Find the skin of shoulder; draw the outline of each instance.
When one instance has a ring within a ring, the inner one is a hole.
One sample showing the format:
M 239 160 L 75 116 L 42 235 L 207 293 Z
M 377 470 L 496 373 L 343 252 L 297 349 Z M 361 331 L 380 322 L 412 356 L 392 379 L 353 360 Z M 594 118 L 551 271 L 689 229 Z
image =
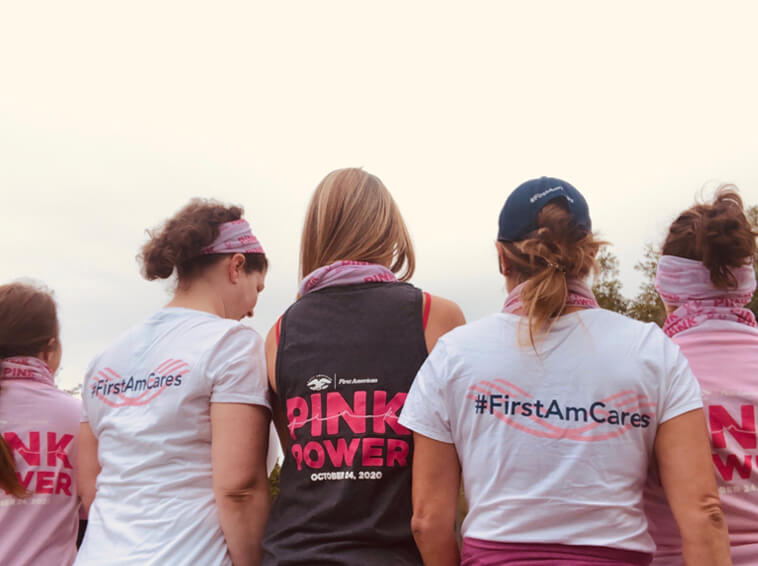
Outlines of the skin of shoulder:
M 427 351 L 431 352 L 438 339 L 445 334 L 453 329 L 466 323 L 465 317 L 459 306 L 453 301 L 434 295 L 430 295 L 431 299 L 431 303 L 428 322 L 425 332 L 425 338 Z
M 276 338 L 277 326 L 276 322 L 271 328 L 267 334 L 265 342 L 265 353 L 268 379 L 271 389 L 276 393 L 276 376 L 275 374 L 277 351 L 278 344 Z

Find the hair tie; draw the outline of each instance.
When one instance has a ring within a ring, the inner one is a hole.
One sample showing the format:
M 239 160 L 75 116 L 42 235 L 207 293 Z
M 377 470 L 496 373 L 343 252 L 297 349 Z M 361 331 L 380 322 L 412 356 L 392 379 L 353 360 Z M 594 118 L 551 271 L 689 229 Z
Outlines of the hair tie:
M 552 268 L 554 270 L 565 274 L 566 273 L 566 269 L 565 267 L 549 261 L 545 260 L 548 267 Z

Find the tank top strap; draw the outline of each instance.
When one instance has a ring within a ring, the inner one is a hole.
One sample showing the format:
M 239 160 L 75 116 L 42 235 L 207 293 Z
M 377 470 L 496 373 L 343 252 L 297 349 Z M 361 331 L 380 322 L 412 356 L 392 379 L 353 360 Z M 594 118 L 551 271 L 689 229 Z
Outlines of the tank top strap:
M 276 344 L 278 347 L 280 340 L 281 328 L 282 318 L 282 314 L 277 320 L 275 324 L 275 338 Z
M 424 291 L 423 294 L 424 305 L 422 321 L 423 329 L 426 330 L 427 325 L 429 317 L 431 304 L 432 299 L 430 293 Z

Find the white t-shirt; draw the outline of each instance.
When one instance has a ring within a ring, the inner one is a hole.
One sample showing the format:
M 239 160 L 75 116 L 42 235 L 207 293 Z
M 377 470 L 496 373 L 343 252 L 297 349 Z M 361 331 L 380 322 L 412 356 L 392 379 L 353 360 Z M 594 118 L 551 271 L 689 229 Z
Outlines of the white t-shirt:
M 539 357 L 529 344 L 519 345 L 525 333 L 525 319 L 511 314 L 497 314 L 459 328 L 441 338 L 416 377 L 400 417 L 401 425 L 440 442 L 454 443 L 462 466 L 464 488 L 469 510 L 462 527 L 464 536 L 488 541 L 588 545 L 650 552 L 654 551 L 642 506 L 642 493 L 658 425 L 669 419 L 702 406 L 699 387 L 679 349 L 653 324 L 644 324 L 602 309 L 590 309 L 562 316 L 542 342 L 538 343 Z
M 263 340 L 254 330 L 238 322 L 199 311 L 166 307 L 122 336 L 114 345 L 95 359 L 89 367 L 83 387 L 83 421 L 88 421 L 98 440 L 98 457 L 102 469 L 97 479 L 97 493 L 90 511 L 87 533 L 75 566 L 117 565 L 122 566 L 232 566 L 219 522 L 212 486 L 210 403 L 244 403 L 269 407 Z

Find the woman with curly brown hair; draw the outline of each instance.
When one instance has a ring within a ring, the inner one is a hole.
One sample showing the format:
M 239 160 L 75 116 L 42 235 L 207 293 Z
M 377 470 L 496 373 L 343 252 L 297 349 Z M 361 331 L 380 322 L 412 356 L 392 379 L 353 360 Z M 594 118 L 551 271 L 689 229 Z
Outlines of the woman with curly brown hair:
M 681 213 L 671 225 L 663 246 L 656 277 L 656 287 L 669 313 L 662 330 L 681 348 L 701 386 L 710 432 L 713 465 L 729 530 L 732 558 L 736 566 L 754 565 L 758 556 L 758 454 L 756 430 L 756 412 L 758 405 L 758 330 L 753 312 L 745 308 L 756 290 L 755 265 L 756 235 L 743 210 L 742 201 L 733 185 L 724 185 L 718 189 L 712 202 L 698 204 Z M 665 566 L 683 565 L 682 540 L 677 525 L 676 507 L 672 516 L 659 481 L 652 477 L 646 496 L 646 510 L 657 549 L 653 564 Z
M 414 431 L 416 449 L 413 470 L 413 532 L 427 566 L 462 564 L 466 566 L 539 564 L 563 565 L 648 565 L 654 546 L 648 531 L 641 499 L 649 462 L 655 454 L 666 490 L 686 538 L 685 555 L 690 566 L 729 565 L 727 536 L 711 466 L 699 389 L 685 359 L 655 324 L 644 324 L 599 308 L 585 279 L 592 271 L 600 243 L 593 234 L 586 200 L 572 185 L 559 179 L 543 177 L 522 183 L 508 198 L 500 214 L 497 247 L 500 269 L 509 292 L 503 311 L 442 336 L 415 379 L 399 422 Z M 462 525 L 463 546 L 460 558 L 453 527 L 461 474 L 469 511 Z
M 51 292 L 34 284 L 13 283 L 0 286 L 0 565 L 68 566 L 74 561 L 79 513 L 75 468 L 77 460 L 80 403 L 66 393 L 57 389 L 53 377 L 60 364 L 62 354 L 56 305 Z
M 89 508 L 89 526 L 75 565 L 164 566 L 249 566 L 260 562 L 260 543 L 268 509 L 268 484 L 265 466 L 269 417 L 263 341 L 255 331 L 239 322 L 244 316 L 251 316 L 264 282 L 268 262 L 261 246 L 242 217 L 242 208 L 195 199 L 151 235 L 142 250 L 143 274 L 149 280 L 169 278 L 175 271 L 177 278 L 176 292 L 167 306 L 126 333 L 89 365 L 84 381 L 80 460 L 80 490 L 84 506 Z

